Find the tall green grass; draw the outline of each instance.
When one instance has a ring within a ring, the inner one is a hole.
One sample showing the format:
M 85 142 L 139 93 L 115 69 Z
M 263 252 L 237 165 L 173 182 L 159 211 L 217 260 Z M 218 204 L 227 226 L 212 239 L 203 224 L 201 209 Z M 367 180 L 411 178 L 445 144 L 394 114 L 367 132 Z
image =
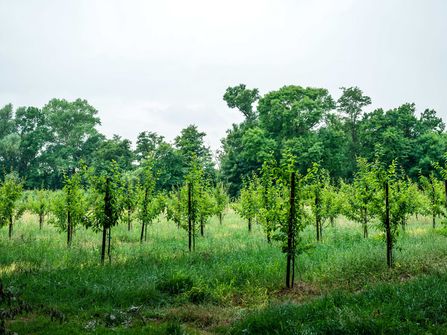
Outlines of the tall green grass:
M 222 226 L 215 217 L 205 228 L 205 239 L 197 235 L 196 252 L 187 252 L 187 232 L 162 218 L 149 227 L 147 243 L 139 244 L 139 227 L 137 223 L 132 231 L 128 232 L 125 223 L 112 230 L 112 262 L 101 267 L 99 263 L 100 234 L 80 227 L 75 233 L 72 247 L 67 249 L 64 234 L 47 225 L 39 232 L 37 217 L 27 216 L 16 225 L 14 238 L 9 242 L 6 229 L 0 230 L 0 277 L 3 283 L 32 306 L 39 306 L 31 318 L 10 324 L 11 329 L 20 329 L 20 324 L 38 328 L 45 319 L 48 324 L 43 331 L 67 327 L 71 324 L 79 326 L 79 332 L 87 332 L 84 326 L 96 319 L 98 323 L 97 329 L 112 327 L 118 331 L 129 332 L 147 325 L 165 327 L 165 322 L 175 322 L 171 326 L 181 323 L 191 328 L 210 329 L 220 324 L 227 324 L 247 311 L 262 308 L 277 303 L 301 301 L 337 290 L 352 292 L 366 289 L 379 283 L 391 281 L 397 283 L 419 275 L 444 273 L 447 262 L 447 238 L 437 230 L 432 229 L 429 222 L 411 222 L 406 232 L 399 235 L 395 258 L 397 266 L 391 271 L 386 268 L 385 245 L 380 234 L 372 228 L 370 239 L 363 239 L 360 227 L 340 219 L 335 228 L 325 229 L 322 243 L 314 243 L 314 229 L 310 226 L 304 233 L 304 239 L 315 246 L 297 259 L 297 289 L 287 293 L 283 290 L 285 259 L 277 243 L 268 244 L 261 228 L 256 225 L 250 234 L 247 230 L 247 224 L 231 211 L 226 216 Z M 122 312 L 138 306 L 140 315 L 120 324 L 107 325 L 107 316 Z M 49 321 L 43 310 L 54 309 L 66 315 L 68 321 L 60 325 Z

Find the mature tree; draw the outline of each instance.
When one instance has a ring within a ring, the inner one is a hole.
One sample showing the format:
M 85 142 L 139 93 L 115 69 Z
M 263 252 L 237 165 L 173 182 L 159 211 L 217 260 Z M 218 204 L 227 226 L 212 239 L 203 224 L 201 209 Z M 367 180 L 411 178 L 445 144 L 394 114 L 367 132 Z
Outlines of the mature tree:
M 157 134 L 158 133 L 148 131 L 144 131 L 139 134 L 137 138 L 135 153 L 136 158 L 140 163 L 144 159 L 150 154 L 154 154 L 157 149 L 159 149 L 160 145 L 164 144 L 164 137 Z
M 174 139 L 175 146 L 178 150 L 183 162 L 183 167 L 185 175 L 187 174 L 192 165 L 195 158 L 198 159 L 198 163 L 203 167 L 206 179 L 215 179 L 215 173 L 214 164 L 212 161 L 212 156 L 210 148 L 205 145 L 204 140 L 206 133 L 199 131 L 196 125 L 191 125 L 183 129 L 182 128 L 180 135 Z
M 60 187 L 62 183 L 64 173 L 77 167 L 81 160 L 89 161 L 96 146 L 102 139 L 95 127 L 100 124 L 96 109 L 85 100 L 78 99 L 72 102 L 62 99 L 52 99 L 43 109 L 46 119 L 51 132 L 50 135 L 49 143 L 42 157 L 43 168 L 48 180 L 52 187 Z
M 108 139 L 101 142 L 98 147 L 94 153 L 94 158 L 92 162 L 93 167 L 98 171 L 95 172 L 100 173 L 108 167 L 112 161 L 115 161 L 117 165 L 120 169 L 124 171 L 128 171 L 132 170 L 132 163 L 134 159 L 134 155 L 131 148 L 131 143 L 128 139 L 123 139 L 117 135 L 113 135 L 112 139 Z
M 349 141 L 349 154 L 347 158 L 349 159 L 347 163 L 350 164 L 350 174 L 354 169 L 355 161 L 360 152 L 359 135 L 359 123 L 361 120 L 363 113 L 363 108 L 371 104 L 371 100 L 369 96 L 364 95 L 362 90 L 357 87 L 348 87 L 350 88 L 341 87 L 342 94 L 337 103 L 337 109 L 341 115 L 344 124 L 345 130 L 348 135 Z
M 253 108 L 254 103 L 259 99 L 259 94 L 258 89 L 247 89 L 245 84 L 240 84 L 233 87 L 228 87 L 223 97 L 224 100 L 230 108 L 237 108 L 246 118 L 246 120 L 250 122 L 255 120 L 257 116 Z

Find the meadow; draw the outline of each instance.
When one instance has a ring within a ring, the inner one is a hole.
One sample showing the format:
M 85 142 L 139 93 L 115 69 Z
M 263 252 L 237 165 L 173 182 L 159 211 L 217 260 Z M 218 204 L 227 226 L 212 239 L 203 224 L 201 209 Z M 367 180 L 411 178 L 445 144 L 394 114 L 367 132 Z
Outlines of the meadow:
M 124 223 L 112 229 L 112 260 L 101 267 L 99 257 L 101 233 L 80 228 L 75 231 L 71 248 L 66 247 L 66 235 L 46 223 L 40 231 L 37 217 L 28 213 L 16 223 L 13 238 L 9 241 L 6 227 L 0 230 L 0 280 L 3 285 L 3 298 L 0 302 L 0 312 L 13 311 L 14 315 L 5 318 L 4 329 L 20 334 L 215 334 L 447 334 L 447 231 L 441 226 L 433 230 L 430 218 L 411 218 L 405 232 L 400 231 L 395 251 L 395 265 L 393 269 L 387 268 L 383 235 L 372 226 L 369 239 L 363 238 L 361 226 L 338 217 L 334 227 L 325 227 L 322 241 L 316 244 L 313 227 L 307 227 L 303 234 L 311 247 L 297 258 L 295 288 L 286 290 L 284 281 L 285 257 L 276 241 L 268 244 L 260 225 L 254 224 L 251 232 L 247 232 L 247 223 L 229 209 L 221 225 L 215 216 L 205 227 L 205 237 L 197 236 L 195 252 L 188 252 L 187 232 L 161 217 L 148 227 L 147 241 L 140 244 L 140 227 L 136 222 L 130 233 Z

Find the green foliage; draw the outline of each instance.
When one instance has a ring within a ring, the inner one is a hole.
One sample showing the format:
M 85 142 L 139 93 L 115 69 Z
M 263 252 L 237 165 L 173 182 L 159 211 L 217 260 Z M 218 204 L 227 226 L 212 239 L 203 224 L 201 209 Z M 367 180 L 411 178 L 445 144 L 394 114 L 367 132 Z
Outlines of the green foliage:
M 4 180 L 0 185 L 0 227 L 8 224 L 12 225 L 14 219 L 16 219 L 22 215 L 25 209 L 25 207 L 19 201 L 22 195 L 23 183 L 19 178 L 16 173 L 11 173 L 6 175 Z

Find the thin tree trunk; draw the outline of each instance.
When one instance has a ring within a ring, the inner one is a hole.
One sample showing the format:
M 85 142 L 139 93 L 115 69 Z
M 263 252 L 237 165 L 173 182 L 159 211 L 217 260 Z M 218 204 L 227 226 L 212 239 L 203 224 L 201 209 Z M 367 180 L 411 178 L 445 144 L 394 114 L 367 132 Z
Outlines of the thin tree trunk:
M 191 183 L 188 183 L 188 243 L 189 251 L 192 251 L 192 202 L 191 204 L 192 198 L 192 188 Z
M 145 223 L 143 220 L 142 224 L 140 238 L 140 243 L 142 243 L 144 238 L 145 227 Z
M 393 265 L 393 262 L 392 247 L 393 249 L 392 240 L 390 222 L 390 216 L 389 195 L 389 185 L 387 181 L 385 184 L 385 221 L 386 235 L 387 257 L 387 264 L 390 269 Z
M 131 211 L 128 207 L 127 211 L 127 215 L 128 231 L 132 230 L 131 229 Z
M 368 231 L 367 214 L 367 210 L 365 207 L 363 210 L 363 224 L 362 222 L 363 228 L 363 234 L 364 238 L 368 238 Z
M 432 224 L 433 230 L 436 226 L 436 216 L 434 213 L 432 216 Z
M 319 191 L 317 190 L 315 194 L 315 207 L 316 233 L 316 237 L 317 241 L 320 241 L 321 237 L 321 231 L 320 224 L 321 226 L 320 210 L 320 206 Z
M 202 237 L 204 237 L 204 222 L 203 218 L 201 218 L 200 223 L 200 232 Z
M 67 246 L 70 247 L 72 242 L 72 220 L 71 211 L 72 210 L 68 209 L 67 216 Z
M 248 231 L 251 232 L 252 228 L 252 218 L 248 218 Z
M 294 251 L 293 244 L 294 240 L 295 216 L 295 174 L 293 171 L 291 174 L 290 197 L 289 201 L 290 205 L 290 208 L 288 224 L 287 245 L 287 253 L 286 276 L 286 287 L 289 288 L 293 287 L 293 279 L 291 282 L 291 274 L 293 265 Z
M 108 246 L 107 251 L 109 262 L 110 265 L 111 261 L 111 226 L 108 230 Z
M 10 215 L 9 220 L 9 232 L 8 234 L 10 240 L 12 238 L 13 230 L 13 217 L 14 216 Z
M 44 221 L 44 215 L 43 213 L 39 213 L 39 229 L 42 230 Z
M 103 227 L 102 238 L 101 255 L 101 264 L 104 264 L 106 248 L 107 233 L 107 229 L 104 223 Z
M 223 222 L 223 214 L 221 213 L 219 213 L 219 222 L 221 226 Z
M 144 229 L 145 227 L 144 232 L 144 240 L 146 243 L 147 239 L 147 233 L 148 225 L 146 222 Z

